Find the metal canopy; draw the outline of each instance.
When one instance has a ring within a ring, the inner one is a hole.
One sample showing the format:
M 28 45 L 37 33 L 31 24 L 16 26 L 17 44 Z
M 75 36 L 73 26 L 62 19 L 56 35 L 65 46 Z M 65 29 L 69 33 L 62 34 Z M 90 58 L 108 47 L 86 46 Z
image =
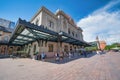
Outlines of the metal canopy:
M 62 42 L 70 43 L 70 44 L 82 46 L 90 46 L 87 42 L 83 41 L 81 41 L 72 37 L 66 33 L 64 32 L 62 32 Z
M 44 28 L 41 27 L 43 26 L 39 26 L 29 23 L 31 22 L 27 22 L 24 20 L 19 19 L 15 29 L 14 33 L 12 33 L 12 35 L 10 39 L 9 43 L 23 45 L 30 43 L 35 41 L 42 40 L 50 41 L 57 42 L 57 39 L 58 33 L 54 32 Z
M 9 43 L 6 41 L 0 41 L 0 45 L 4 45 L 11 46 L 22 46 L 18 44 L 13 44 Z
M 64 32 L 59 32 L 63 34 L 60 34 L 56 32 L 43 28 L 42 24 L 41 26 L 39 26 L 35 25 L 30 23 L 31 22 L 27 22 L 24 20 L 19 19 L 17 23 L 16 27 L 13 33 L 12 34 L 11 39 L 10 37 L 9 43 L 14 44 L 23 45 L 31 43 L 35 41 L 43 40 L 47 41 L 58 42 L 58 36 L 61 36 L 60 41 L 62 42 L 69 43 L 74 45 L 85 46 L 89 46 L 89 44 L 85 42 L 78 40 L 72 37 L 66 33 Z

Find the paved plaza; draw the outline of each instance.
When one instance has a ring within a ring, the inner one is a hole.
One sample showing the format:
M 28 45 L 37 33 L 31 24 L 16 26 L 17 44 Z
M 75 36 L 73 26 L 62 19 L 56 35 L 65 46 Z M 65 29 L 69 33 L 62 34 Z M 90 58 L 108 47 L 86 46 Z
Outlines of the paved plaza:
M 0 80 L 120 80 L 120 53 L 116 52 L 108 52 L 108 53 L 100 55 L 96 55 L 86 58 L 82 57 L 75 60 L 70 61 L 66 63 L 60 64 L 53 63 L 49 62 L 45 62 L 28 59 L 14 59 L 14 60 L 9 58 L 7 59 L 0 59 Z

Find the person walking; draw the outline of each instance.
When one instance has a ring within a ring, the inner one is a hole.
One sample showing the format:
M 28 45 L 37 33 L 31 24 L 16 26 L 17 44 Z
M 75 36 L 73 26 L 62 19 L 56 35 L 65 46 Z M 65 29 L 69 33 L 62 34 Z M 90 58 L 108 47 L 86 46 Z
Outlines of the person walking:
M 64 58 L 64 52 L 61 52 L 60 55 L 60 60 L 63 60 Z
M 59 62 L 59 58 L 60 60 L 58 52 L 56 53 L 55 54 L 55 58 L 56 62 Z
M 85 49 L 83 45 L 82 50 L 84 57 L 87 57 L 87 54 Z
M 68 56 L 69 54 L 69 59 L 71 59 L 72 55 L 70 51 L 69 53 Z
M 43 51 L 41 55 L 41 60 L 44 61 L 45 57 L 45 53 Z

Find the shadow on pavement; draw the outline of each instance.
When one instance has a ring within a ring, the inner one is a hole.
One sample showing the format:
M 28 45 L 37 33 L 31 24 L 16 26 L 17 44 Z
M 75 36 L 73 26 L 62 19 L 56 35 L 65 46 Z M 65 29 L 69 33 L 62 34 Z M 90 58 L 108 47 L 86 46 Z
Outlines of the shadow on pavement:
M 45 59 L 45 62 L 48 62 L 58 64 L 64 64 L 81 58 L 89 58 L 97 54 L 95 53 L 89 53 L 88 52 L 87 57 L 83 56 L 85 55 L 80 55 L 76 54 L 70 58 L 68 57 L 63 57 L 65 58 L 58 60 L 60 61 L 56 61 L 55 58 L 49 58 Z

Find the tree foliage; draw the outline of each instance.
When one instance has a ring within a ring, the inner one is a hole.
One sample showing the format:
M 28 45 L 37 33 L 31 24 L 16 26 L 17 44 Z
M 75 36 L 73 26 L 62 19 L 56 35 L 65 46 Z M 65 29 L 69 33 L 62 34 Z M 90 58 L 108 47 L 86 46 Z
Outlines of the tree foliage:
M 95 47 L 91 46 L 92 47 L 86 47 L 86 50 L 89 51 L 93 51 L 97 50 L 97 49 L 96 45 Z
M 109 50 L 116 47 L 120 47 L 120 44 L 118 43 L 114 43 L 110 45 L 107 45 L 105 48 L 105 50 Z

